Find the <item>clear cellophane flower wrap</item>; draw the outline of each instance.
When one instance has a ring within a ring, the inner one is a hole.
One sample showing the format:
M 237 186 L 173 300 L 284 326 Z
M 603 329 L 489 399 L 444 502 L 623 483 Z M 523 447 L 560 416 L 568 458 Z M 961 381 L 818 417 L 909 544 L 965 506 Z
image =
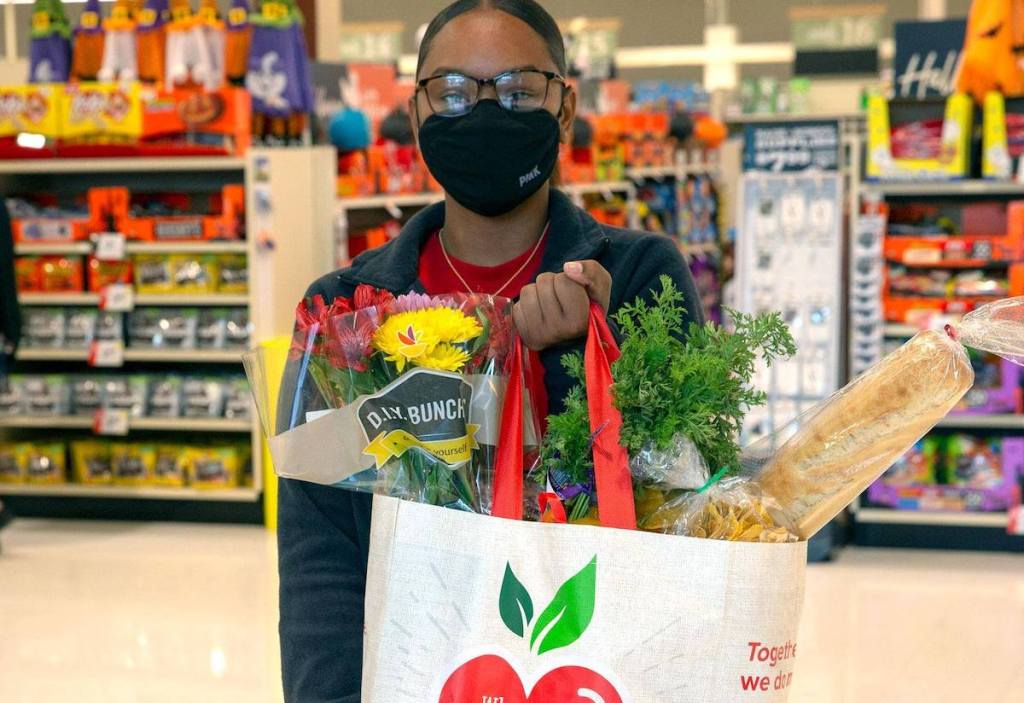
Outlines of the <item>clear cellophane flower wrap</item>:
M 297 309 L 295 333 L 283 369 L 276 372 L 266 349 L 247 353 L 245 363 L 277 475 L 350 490 L 376 493 L 429 504 L 489 514 L 493 490 L 491 484 L 510 354 L 514 339 L 510 300 L 488 296 L 457 295 L 434 297 L 414 293 L 396 298 L 385 292 L 360 285 L 352 299 L 338 298 L 329 304 L 318 298 L 302 301 Z M 526 442 L 537 445 L 532 413 L 528 412 Z
M 743 474 L 773 505 L 769 508 L 780 522 L 791 525 L 798 537 L 808 539 L 838 514 L 952 410 L 974 384 L 974 373 L 965 346 L 993 353 L 1020 365 L 1024 360 L 1024 298 L 1010 298 L 985 305 L 965 315 L 960 322 L 940 330 L 923 331 L 815 407 L 777 435 L 767 437 L 743 451 Z

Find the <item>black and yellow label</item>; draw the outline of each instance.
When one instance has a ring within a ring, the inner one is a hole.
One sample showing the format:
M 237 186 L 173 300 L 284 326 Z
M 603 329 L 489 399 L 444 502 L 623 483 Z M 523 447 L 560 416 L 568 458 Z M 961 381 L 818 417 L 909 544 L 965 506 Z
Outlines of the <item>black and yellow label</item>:
M 412 449 L 417 449 L 453 468 L 468 462 L 478 445 L 475 436 L 478 427 L 468 422 L 473 387 L 458 375 L 423 369 L 417 369 L 403 376 L 375 395 L 365 398 L 358 407 L 357 416 L 368 441 L 363 453 L 373 457 L 378 470 L 393 458 L 399 457 Z

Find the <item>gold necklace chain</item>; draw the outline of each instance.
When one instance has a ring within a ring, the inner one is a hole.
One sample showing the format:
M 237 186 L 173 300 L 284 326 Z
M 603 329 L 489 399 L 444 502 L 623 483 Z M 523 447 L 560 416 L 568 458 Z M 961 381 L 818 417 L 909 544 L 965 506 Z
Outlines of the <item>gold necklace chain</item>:
M 547 236 L 550 226 L 550 221 L 545 228 L 526 261 L 521 265 L 505 284 L 491 295 L 499 297 L 504 290 L 515 281 L 518 276 L 527 268 L 536 255 Z M 467 282 L 455 266 L 449 255 L 444 240 L 444 231 L 442 227 L 438 235 L 444 257 L 448 265 L 451 270 L 462 284 L 469 295 L 477 294 Z

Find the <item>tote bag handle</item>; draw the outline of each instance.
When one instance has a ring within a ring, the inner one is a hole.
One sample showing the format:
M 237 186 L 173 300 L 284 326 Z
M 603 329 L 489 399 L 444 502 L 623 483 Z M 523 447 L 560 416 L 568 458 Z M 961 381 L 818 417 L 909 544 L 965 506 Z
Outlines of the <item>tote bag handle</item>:
M 620 445 L 621 415 L 614 405 L 611 392 L 612 378 L 610 365 L 619 358 L 619 350 L 608 326 L 603 309 L 593 302 L 590 309 L 589 328 L 584 357 L 587 394 L 593 445 L 594 474 L 600 525 L 632 530 L 636 528 L 635 506 L 627 451 Z M 517 337 L 512 353 L 508 386 L 503 404 L 501 430 L 495 463 L 493 516 L 521 520 L 523 515 L 523 353 L 521 341 Z

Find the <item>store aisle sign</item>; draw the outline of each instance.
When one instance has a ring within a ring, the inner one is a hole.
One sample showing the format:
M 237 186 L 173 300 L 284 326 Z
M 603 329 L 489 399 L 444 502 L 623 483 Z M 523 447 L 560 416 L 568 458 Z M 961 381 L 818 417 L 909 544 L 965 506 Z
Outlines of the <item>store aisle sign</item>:
M 887 7 L 883 4 L 815 5 L 793 7 L 790 11 L 792 41 L 795 49 L 794 71 L 796 75 L 852 75 L 877 73 L 878 68 L 878 46 L 883 36 L 883 21 Z
M 966 19 L 954 19 L 939 21 L 916 21 L 896 22 L 894 28 L 895 54 L 893 64 L 893 90 L 895 97 L 920 100 L 928 97 L 947 96 L 954 91 L 966 33 Z
M 774 173 L 797 172 L 808 170 L 838 171 L 840 139 L 838 122 L 832 121 L 809 121 L 746 126 L 743 159 L 743 170 Z
M 400 59 L 402 52 L 402 40 L 405 24 L 400 22 L 385 22 L 381 23 L 343 23 L 340 30 L 339 43 L 340 47 L 339 56 L 340 60 L 346 62 L 395 63 Z

